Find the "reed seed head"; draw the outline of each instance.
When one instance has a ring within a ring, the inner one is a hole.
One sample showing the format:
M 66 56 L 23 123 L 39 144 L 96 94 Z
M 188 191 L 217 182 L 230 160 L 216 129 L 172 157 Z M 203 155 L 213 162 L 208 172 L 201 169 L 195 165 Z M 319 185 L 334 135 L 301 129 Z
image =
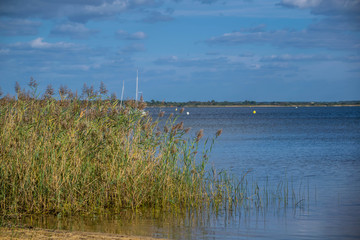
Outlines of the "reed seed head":
M 176 125 L 171 127 L 171 132 L 172 136 L 175 136 L 177 133 L 177 129 Z
M 216 137 L 219 137 L 222 133 L 222 129 L 219 129 L 216 133 Z
M 204 134 L 203 131 L 204 133 L 203 129 L 200 129 L 197 134 L 196 139 L 197 143 L 203 136 Z
M 109 99 L 103 100 L 93 88 L 85 86 L 84 97 L 89 100 L 69 101 L 71 91 L 63 87 L 61 93 L 68 96 L 59 101 L 51 97 L 54 90 L 49 86 L 47 98 L 37 99 L 30 96 L 16 84 L 18 99 L 8 97 L 0 99 L 0 129 L 5 129 L 0 136 L 0 171 L 4 177 L 0 179 L 0 215 L 14 212 L 25 213 L 91 213 L 95 211 L 100 213 L 112 210 L 117 211 L 130 208 L 134 210 L 145 208 L 163 209 L 175 207 L 176 212 L 179 204 L 187 210 L 202 208 L 204 202 L 209 206 L 213 202 L 221 207 L 226 200 L 222 196 L 235 186 L 226 179 L 215 175 L 214 180 L 207 178 L 205 173 L 208 149 L 202 153 L 197 143 L 204 135 L 202 128 L 192 139 L 183 139 L 183 134 L 189 132 L 190 128 L 184 129 L 184 122 L 174 124 L 175 120 L 166 122 L 163 133 L 163 125 L 149 118 L 139 118 L 138 114 L 131 113 L 131 109 L 137 106 L 133 100 L 126 101 L 127 108 L 121 108 Z M 99 93 L 106 95 L 105 85 Z M 163 117 L 165 112 L 160 110 L 159 116 Z M 208 183 L 215 187 L 208 190 Z M 230 197 L 239 194 L 235 190 Z M 30 87 L 36 88 L 35 80 Z M 38 146 L 42 146 L 47 151 L 42 151 Z M 138 102 L 138 108 L 145 106 Z M 183 107 L 179 113 L 185 112 Z M 218 130 L 217 135 L 222 133 Z
M 179 123 L 174 126 L 176 130 L 177 129 L 182 130 L 183 128 L 183 122 L 181 122 Z

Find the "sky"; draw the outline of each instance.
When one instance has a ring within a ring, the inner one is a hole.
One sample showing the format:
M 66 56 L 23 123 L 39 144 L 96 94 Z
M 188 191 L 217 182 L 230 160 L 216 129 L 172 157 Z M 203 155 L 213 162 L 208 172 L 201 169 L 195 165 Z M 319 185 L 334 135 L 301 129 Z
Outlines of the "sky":
M 80 93 L 84 84 L 98 88 L 102 80 L 110 91 L 120 98 L 124 81 L 124 98 L 135 99 L 136 70 L 139 70 L 139 89 L 145 100 L 174 101 L 327 101 L 360 100 L 360 0 L 60 0 L 0 0 L 0 84 L 3 94 L 15 95 L 15 82 L 26 88 L 31 76 L 39 83 L 38 92 L 43 92 L 50 83 L 56 90 L 62 85 Z

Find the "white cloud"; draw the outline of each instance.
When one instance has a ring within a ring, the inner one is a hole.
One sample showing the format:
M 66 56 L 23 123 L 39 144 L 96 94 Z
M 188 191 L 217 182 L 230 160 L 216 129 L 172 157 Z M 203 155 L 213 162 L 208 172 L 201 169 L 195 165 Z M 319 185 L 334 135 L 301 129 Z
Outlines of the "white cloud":
M 141 40 L 146 38 L 147 36 L 144 32 L 140 31 L 133 33 L 129 33 L 123 30 L 118 30 L 116 33 L 116 35 L 120 38 L 128 40 Z
M 342 50 L 350 50 L 359 49 L 358 38 L 355 37 L 346 33 L 341 32 L 341 37 L 336 33 L 329 31 L 311 31 L 303 30 L 299 31 L 277 30 L 278 31 L 244 32 L 238 31 L 224 34 L 220 36 L 210 38 L 206 43 L 213 44 L 219 44 L 231 46 L 233 45 L 248 44 L 267 44 L 282 47 L 309 48 L 320 48 Z
M 295 55 L 287 54 L 277 55 L 276 54 L 269 56 L 265 56 L 261 58 L 261 61 L 264 62 L 297 62 L 301 61 L 305 62 L 316 61 L 330 61 L 336 59 L 332 57 L 327 55 L 311 55 L 301 54 Z
M 46 42 L 43 41 L 43 38 L 40 37 L 35 39 L 31 41 L 30 41 L 29 45 L 33 48 L 41 49 L 45 49 L 58 48 L 56 49 L 63 48 L 70 48 L 74 46 L 75 45 L 71 43 L 61 42 L 52 43 Z
M 65 0 L 61 1 L 39 0 L 32 0 L 31 2 L 27 0 L 18 0 L 14 1 L 1 1 L 0 15 L 12 18 L 24 18 L 31 17 L 47 19 L 62 18 L 67 18 L 72 21 L 83 22 L 93 19 L 101 19 L 116 16 L 125 12 L 134 10 L 135 9 L 150 7 L 157 7 L 163 4 L 163 1 L 159 0 Z
M 163 57 L 156 60 L 155 61 L 156 64 L 172 64 L 178 62 L 178 57 L 176 56 L 170 56 L 168 57 Z
M 305 8 L 310 8 L 318 6 L 321 2 L 323 0 L 282 0 L 281 3 L 282 4 L 286 6 L 292 7 Z
M 138 40 L 146 38 L 146 34 L 143 32 L 136 32 L 132 34 L 128 37 L 131 39 Z
M 121 12 L 127 9 L 129 4 L 128 5 L 128 1 L 124 0 L 116 0 L 110 3 L 106 2 L 104 2 L 100 5 L 96 6 L 97 5 L 86 5 L 84 8 L 84 10 L 88 13 L 94 13 L 102 15 L 112 14 L 117 12 Z
M 88 32 L 89 30 L 82 24 L 77 23 L 73 23 L 71 24 L 63 24 L 56 27 L 57 30 L 64 32 Z
M 150 23 L 163 22 L 172 21 L 173 19 L 173 17 L 168 14 L 170 13 L 167 13 L 165 14 L 159 11 L 151 11 L 148 16 L 143 19 L 143 22 Z
M 59 36 L 65 35 L 69 36 L 72 38 L 86 38 L 93 34 L 97 33 L 99 31 L 88 29 L 84 24 L 78 23 L 64 23 L 66 24 L 62 24 L 55 26 L 55 28 L 51 31 L 51 35 L 61 35 Z
M 91 67 L 90 65 L 81 64 L 79 65 L 74 65 L 70 66 L 71 69 L 76 70 L 88 71 Z
M 342 15 L 343 16 L 354 15 L 356 18 L 360 13 L 360 0 L 282 0 L 279 4 L 288 7 L 293 7 L 302 9 L 307 8 L 311 9 L 311 12 L 315 14 L 333 16 L 337 15 L 338 16 Z
M 158 65 L 169 66 L 173 66 L 183 68 L 194 68 L 192 69 L 205 68 L 211 70 L 211 71 L 216 69 L 227 68 L 231 65 L 236 64 L 242 64 L 242 62 L 240 62 L 236 59 L 226 56 L 222 56 L 211 58 L 193 57 L 195 58 L 180 58 L 176 56 L 167 56 L 169 57 L 164 57 L 156 59 L 154 63 Z
M 146 50 L 145 46 L 142 44 L 133 44 L 129 45 L 123 48 L 120 52 L 122 54 L 130 53 L 141 52 Z
M 41 25 L 41 22 L 34 21 L 23 19 L 11 19 L 9 20 L 0 20 L 0 34 L 3 35 L 9 36 L 30 35 L 35 35 L 38 33 L 38 29 Z
M 9 53 L 11 51 L 8 49 L 0 49 L 0 55 L 5 55 Z
M 217 1 L 219 0 L 195 0 L 201 2 L 203 4 L 211 4 L 216 2 Z

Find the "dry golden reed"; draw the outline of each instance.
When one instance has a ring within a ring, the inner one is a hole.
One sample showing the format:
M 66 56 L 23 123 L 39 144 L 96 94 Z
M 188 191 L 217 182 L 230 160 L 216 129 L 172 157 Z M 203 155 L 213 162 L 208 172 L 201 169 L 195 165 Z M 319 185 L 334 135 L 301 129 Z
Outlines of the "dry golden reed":
M 85 88 L 86 100 L 80 100 L 75 93 L 68 100 L 70 90 L 63 87 L 61 100 L 56 100 L 52 97 L 54 90 L 49 86 L 42 100 L 26 95 L 17 84 L 17 98 L 7 97 L 0 99 L 0 214 L 29 213 L 50 213 L 87 214 L 91 213 L 118 212 L 124 209 L 158 209 L 178 211 L 193 209 L 218 209 L 223 206 L 228 210 L 241 206 L 251 208 L 254 204 L 259 207 L 262 203 L 258 191 L 254 193 L 248 189 L 247 183 L 243 178 L 239 181 L 231 177 L 224 171 L 218 172 L 207 165 L 208 157 L 215 140 L 221 133 L 220 129 L 211 141 L 202 140 L 205 131 L 201 130 L 193 137 L 187 135 L 191 128 L 184 128 L 184 122 L 176 123 L 178 115 L 168 119 L 165 126 L 161 125 L 159 119 L 155 120 L 139 111 L 145 106 L 145 102 L 126 101 L 126 108 L 120 106 L 116 100 L 102 97 L 95 94 L 92 88 Z M 160 112 L 159 117 L 163 116 L 165 112 Z M 164 130 L 160 132 L 160 124 Z M 203 148 L 198 146 L 204 143 Z
M 109 100 L 58 100 L 48 97 L 42 100 L 32 99 L 2 99 L 0 106 L 0 214 L 17 213 L 71 213 L 116 212 L 126 208 L 137 209 L 141 208 L 178 209 L 198 208 L 203 206 L 205 202 L 211 203 L 217 195 L 213 191 L 220 192 L 225 191 L 221 185 L 209 189 L 210 183 L 205 170 L 205 159 L 196 159 L 192 152 L 197 151 L 199 139 L 204 135 L 201 130 L 195 138 L 185 141 L 184 136 L 189 129 L 184 129 L 183 122 L 175 123 L 176 118 L 170 119 L 162 132 L 158 131 L 158 122 L 148 116 L 144 116 L 138 111 L 133 111 L 131 106 L 135 107 L 133 101 L 124 109 L 120 109 Z

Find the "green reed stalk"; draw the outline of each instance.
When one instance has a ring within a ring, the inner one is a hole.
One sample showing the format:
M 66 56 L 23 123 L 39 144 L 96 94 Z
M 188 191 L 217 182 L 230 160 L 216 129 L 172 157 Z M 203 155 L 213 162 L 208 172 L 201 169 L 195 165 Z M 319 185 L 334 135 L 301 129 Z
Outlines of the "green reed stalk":
M 109 212 L 118 212 L 127 208 L 135 210 L 145 208 L 173 210 L 212 208 L 216 210 L 221 208 L 232 209 L 245 206 L 261 208 L 264 204 L 261 198 L 258 185 L 251 191 L 245 176 L 240 180 L 228 175 L 226 171 L 206 170 L 208 157 L 215 140 L 221 134 L 220 130 L 211 141 L 205 140 L 202 152 L 198 148 L 204 133 L 200 130 L 194 138 L 187 137 L 188 129 L 184 128 L 183 123 L 177 123 L 178 116 L 171 116 L 167 121 L 163 130 L 159 129 L 159 119 L 154 120 L 132 107 L 130 102 L 126 108 L 119 108 L 116 103 L 98 98 L 92 100 L 66 99 L 57 100 L 50 98 L 43 100 L 19 97 L 19 99 L 0 99 L 0 214 L 25 213 L 79 213 L 83 214 Z M 287 196 L 284 189 L 284 197 L 287 204 Z

